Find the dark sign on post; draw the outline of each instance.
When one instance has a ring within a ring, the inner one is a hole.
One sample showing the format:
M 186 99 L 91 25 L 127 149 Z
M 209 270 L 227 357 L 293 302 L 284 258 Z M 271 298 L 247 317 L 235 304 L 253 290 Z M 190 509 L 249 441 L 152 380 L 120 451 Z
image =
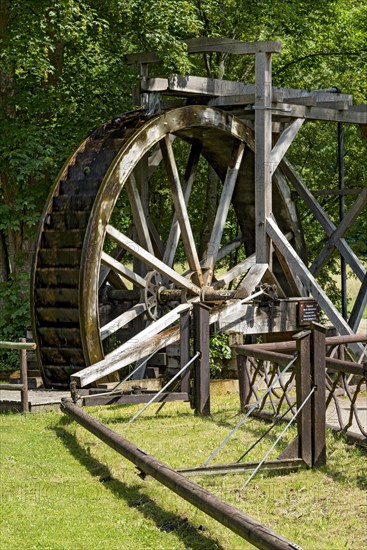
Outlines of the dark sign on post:
M 298 324 L 301 326 L 309 325 L 313 322 L 319 322 L 320 314 L 320 306 L 316 301 L 312 300 L 303 301 L 299 302 L 298 307 Z

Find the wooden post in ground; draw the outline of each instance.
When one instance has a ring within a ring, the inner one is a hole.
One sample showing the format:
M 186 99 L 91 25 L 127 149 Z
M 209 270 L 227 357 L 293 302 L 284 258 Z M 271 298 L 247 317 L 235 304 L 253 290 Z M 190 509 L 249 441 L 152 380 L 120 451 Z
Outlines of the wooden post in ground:
M 261 264 L 269 264 L 270 260 L 270 240 L 267 234 L 266 227 L 266 220 L 269 216 L 272 210 L 272 174 L 271 165 L 272 133 L 272 114 L 271 110 L 272 102 L 272 84 L 271 63 L 272 61 L 270 52 L 261 52 L 255 54 L 255 72 L 256 82 L 255 105 L 255 184 L 256 226 L 255 230 L 256 240 L 256 263 Z
M 326 464 L 326 398 L 325 393 L 326 379 L 326 370 L 325 327 L 317 323 L 312 323 L 311 354 L 311 379 L 314 386 L 315 390 L 311 398 L 312 448 L 312 467 L 319 467 Z
M 194 353 L 200 352 L 200 356 L 195 360 L 194 375 L 194 403 L 195 413 L 200 415 L 207 416 L 210 414 L 210 374 L 209 353 L 210 347 L 209 324 L 209 314 L 210 308 L 202 303 L 196 303 L 193 305 L 194 327 Z
M 246 356 L 237 354 L 237 359 L 238 375 L 239 385 L 240 411 L 245 412 L 251 393 L 251 389 L 249 369 L 250 365 L 249 358 Z
M 22 412 L 29 412 L 28 391 L 28 386 L 27 363 L 27 353 L 26 349 L 20 349 L 20 362 L 21 384 L 24 386 L 21 392 Z M 26 339 L 21 337 L 20 342 L 25 343 Z
M 301 407 L 311 391 L 311 368 L 310 364 L 311 360 L 311 330 L 305 330 L 294 336 L 298 355 L 295 367 L 296 369 L 296 389 L 297 411 Z M 309 398 L 297 416 L 297 423 L 299 439 L 299 455 L 309 467 L 312 467 L 313 457 L 312 452 L 311 417 L 311 401 Z

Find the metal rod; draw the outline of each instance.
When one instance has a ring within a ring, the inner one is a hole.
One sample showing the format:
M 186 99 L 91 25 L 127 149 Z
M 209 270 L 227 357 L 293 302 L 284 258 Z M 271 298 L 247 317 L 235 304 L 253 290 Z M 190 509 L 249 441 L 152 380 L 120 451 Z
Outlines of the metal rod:
M 246 455 L 258 445 L 270 432 L 282 419 L 291 411 L 294 406 L 294 404 L 292 404 L 279 418 L 279 416 L 274 419 L 274 423 L 261 435 L 261 437 L 256 440 L 237 460 L 236 463 L 240 463 Z
M 251 414 L 259 405 L 270 392 L 279 380 L 294 363 L 297 358 L 297 354 L 289 363 L 281 373 L 276 377 L 271 385 L 267 389 L 264 393 L 248 411 L 231 431 L 219 446 L 215 450 L 209 458 L 204 462 L 204 467 L 211 462 L 211 461 L 227 442 Z
M 245 514 L 233 506 L 223 501 L 205 489 L 158 460 L 133 444 L 88 414 L 78 406 L 64 399 L 61 404 L 61 409 L 85 428 L 135 465 L 146 474 L 151 476 L 177 494 L 261 550 L 289 550 L 300 547 L 289 541 Z
M 262 460 L 255 469 L 247 480 L 240 489 L 242 491 L 246 487 L 256 474 L 271 452 L 280 440 L 284 434 L 295 420 L 302 409 L 315 391 L 315 387 L 313 387 L 308 395 L 293 417 L 292 417 L 283 430 L 271 447 L 267 452 Z
M 198 353 L 194 355 L 186 365 L 178 371 L 175 376 L 168 381 L 166 385 L 161 388 L 157 393 L 153 395 L 152 399 L 147 403 L 145 404 L 143 408 L 139 411 L 130 419 L 129 423 L 131 423 L 143 413 L 149 406 L 152 403 L 160 396 L 160 394 L 164 392 L 171 384 L 174 381 L 180 376 L 181 376 L 184 371 L 200 356 L 200 352 L 198 352 Z

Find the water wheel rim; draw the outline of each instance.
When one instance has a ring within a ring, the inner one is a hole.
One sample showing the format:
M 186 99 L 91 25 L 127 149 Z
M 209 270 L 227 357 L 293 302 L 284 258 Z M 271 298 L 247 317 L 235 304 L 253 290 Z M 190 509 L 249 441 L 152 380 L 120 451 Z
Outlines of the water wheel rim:
M 132 171 L 142 157 L 156 144 L 169 134 L 178 135 L 182 132 L 197 128 L 202 133 L 207 129 L 215 132 L 217 136 L 222 135 L 230 136 L 233 141 L 244 143 L 252 149 L 254 144 L 251 129 L 234 116 L 220 110 L 204 106 L 185 106 L 154 117 L 136 130 L 124 147 L 120 150 L 111 164 L 102 182 L 92 209 L 87 229 L 82 253 L 79 290 L 80 319 L 82 343 L 87 365 L 91 365 L 100 361 L 105 357 L 100 336 L 101 330 L 99 319 L 98 294 L 97 284 L 105 235 L 110 217 L 122 189 Z

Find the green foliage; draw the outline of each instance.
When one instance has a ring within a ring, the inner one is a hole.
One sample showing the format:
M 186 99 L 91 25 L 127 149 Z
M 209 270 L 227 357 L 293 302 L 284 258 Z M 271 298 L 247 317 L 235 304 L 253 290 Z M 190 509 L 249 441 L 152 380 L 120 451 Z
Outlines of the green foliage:
M 29 321 L 23 290 L 23 274 L 30 272 L 29 258 L 23 251 L 25 242 L 30 251 L 40 215 L 51 185 L 59 169 L 79 141 L 96 126 L 115 115 L 131 108 L 131 87 L 138 75 L 124 62 L 124 53 L 154 49 L 163 59 L 163 67 L 158 65 L 150 70 L 160 73 L 175 72 L 200 74 L 250 82 L 254 80 L 254 56 L 206 54 L 188 57 L 182 39 L 200 36 L 226 36 L 241 40 L 282 40 L 282 53 L 274 56 L 273 69 L 274 85 L 313 89 L 337 86 L 345 93 L 352 93 L 356 102 L 367 102 L 365 79 L 367 72 L 367 35 L 365 28 L 367 5 L 363 0 L 316 0 L 312 2 L 287 0 L 247 0 L 243 2 L 232 0 L 167 0 L 163 1 L 117 0 L 57 0 L 51 3 L 45 0 L 16 0 L 4 3 L 0 33 L 0 230 L 2 239 L 7 245 L 8 277 L 0 323 L 7 327 L 14 297 L 18 296 L 17 309 L 22 313 L 10 322 L 14 324 L 13 338 L 17 336 L 22 317 L 24 328 Z M 310 188 L 337 187 L 335 126 L 331 124 L 309 123 L 304 125 L 290 152 L 290 158 Z M 366 163 L 367 145 L 358 128 L 348 126 L 345 130 L 346 187 L 363 187 L 367 185 Z M 206 167 L 200 167 L 195 199 L 189 207 L 196 224 L 194 228 L 195 238 L 200 241 L 202 215 L 205 210 Z M 309 216 L 300 201 L 299 207 L 303 219 L 310 259 L 314 259 L 326 237 Z M 357 255 L 366 255 L 367 214 L 359 217 L 347 236 Z M 157 217 L 167 233 L 171 219 L 164 189 L 159 187 L 158 170 L 154 192 L 157 198 Z M 337 201 L 329 200 L 325 206 L 331 218 L 337 221 Z M 225 229 L 229 240 L 236 229 L 235 220 Z M 126 225 L 126 214 L 122 208 L 120 223 Z
M 3 304 L 0 317 L 0 340 L 7 341 L 15 341 L 22 337 L 26 337 L 26 327 L 30 326 L 30 321 L 28 301 L 28 273 L 23 273 L 17 281 L 13 281 L 11 277 L 7 282 L 0 283 L 0 294 Z M 19 367 L 19 352 L 12 350 L 0 349 L 0 372 L 9 372 Z
M 226 360 L 230 360 L 232 357 L 232 352 L 229 343 L 229 336 L 225 333 L 217 333 L 210 338 L 210 369 L 212 378 L 220 378 L 220 374 L 223 368 L 223 365 Z

